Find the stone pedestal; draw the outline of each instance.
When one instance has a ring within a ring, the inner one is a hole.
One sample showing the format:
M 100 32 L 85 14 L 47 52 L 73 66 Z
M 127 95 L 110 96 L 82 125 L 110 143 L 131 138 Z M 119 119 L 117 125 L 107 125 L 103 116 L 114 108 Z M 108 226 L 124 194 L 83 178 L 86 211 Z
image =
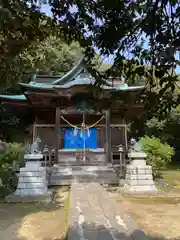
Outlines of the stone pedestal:
M 53 191 L 48 191 L 47 182 L 47 174 L 46 167 L 42 167 L 41 165 L 41 161 L 40 161 L 43 157 L 43 155 L 38 153 L 34 153 L 32 154 L 27 154 L 23 157 L 26 161 L 25 167 L 21 168 L 20 169 L 18 184 L 16 191 L 12 194 L 8 195 L 5 200 L 8 202 L 50 202 L 52 201 Z
M 27 196 L 36 196 L 46 194 L 48 191 L 46 177 L 46 168 L 41 166 L 41 162 L 40 161 L 43 157 L 43 155 L 41 154 L 28 154 L 23 157 L 27 160 L 25 167 L 20 169 L 18 184 L 17 188 L 14 194 L 14 195 Z
M 153 180 L 152 171 L 152 167 L 148 165 L 146 165 L 146 160 L 147 156 L 145 153 L 141 152 L 130 152 L 128 155 L 129 159 L 130 157 L 131 162 L 128 166 L 127 164 L 126 173 L 126 183 L 124 187 L 125 187 L 128 192 L 137 192 L 135 193 L 142 192 L 157 192 L 157 189 Z

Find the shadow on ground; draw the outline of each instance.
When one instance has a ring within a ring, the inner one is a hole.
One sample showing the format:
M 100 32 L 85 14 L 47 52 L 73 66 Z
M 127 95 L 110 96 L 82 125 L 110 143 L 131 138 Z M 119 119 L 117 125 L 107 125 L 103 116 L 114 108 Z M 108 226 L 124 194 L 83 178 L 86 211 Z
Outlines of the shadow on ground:
M 64 194 L 68 192 L 68 189 L 64 189 L 59 190 L 55 188 L 56 193 L 52 203 L 0 203 L 0 239 L 15 240 L 44 240 L 47 236 L 49 240 L 50 239 L 55 239 L 59 237 L 66 227 L 67 231 L 68 205 L 67 199 L 63 199 Z
M 83 239 L 90 240 L 94 239 L 99 240 L 167 240 L 166 238 L 158 236 L 147 236 L 143 231 L 139 230 L 135 230 L 131 231 L 128 234 L 128 231 L 121 231 L 111 227 L 103 225 L 98 225 L 94 223 L 86 223 L 86 222 L 81 225 L 78 224 L 68 229 L 68 234 L 67 232 L 66 240 L 78 240 Z M 176 238 L 170 240 L 180 240 L 180 237 Z M 47 238 L 42 240 L 53 240 Z M 59 239 L 55 239 L 57 240 L 61 240 L 60 237 Z

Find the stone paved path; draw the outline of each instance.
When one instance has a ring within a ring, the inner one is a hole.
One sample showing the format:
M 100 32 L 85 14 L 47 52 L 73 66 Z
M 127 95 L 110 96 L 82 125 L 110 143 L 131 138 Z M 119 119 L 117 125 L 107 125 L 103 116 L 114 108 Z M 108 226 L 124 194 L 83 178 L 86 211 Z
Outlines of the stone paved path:
M 68 240 L 132 240 L 146 240 L 148 239 L 144 233 L 138 229 L 134 222 L 124 213 L 120 209 L 120 204 L 111 198 L 111 194 L 106 191 L 102 186 L 97 183 L 90 183 L 86 184 L 80 183 L 73 183 L 71 187 L 71 202 L 69 219 L 69 223 Z

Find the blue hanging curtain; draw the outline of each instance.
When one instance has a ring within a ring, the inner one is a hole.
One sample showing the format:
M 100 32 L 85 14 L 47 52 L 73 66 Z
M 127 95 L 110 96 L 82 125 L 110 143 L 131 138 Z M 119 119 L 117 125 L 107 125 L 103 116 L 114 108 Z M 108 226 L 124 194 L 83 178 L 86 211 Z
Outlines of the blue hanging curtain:
M 81 135 L 81 130 L 78 129 L 76 135 L 74 135 L 74 129 L 72 128 L 66 128 L 64 134 L 64 148 L 67 149 L 84 149 L 84 141 L 85 143 L 85 148 L 88 149 L 96 149 L 97 147 L 97 129 L 95 128 L 91 128 L 89 131 L 90 131 L 90 135 L 88 135 L 88 131 L 87 130 L 83 131 Z

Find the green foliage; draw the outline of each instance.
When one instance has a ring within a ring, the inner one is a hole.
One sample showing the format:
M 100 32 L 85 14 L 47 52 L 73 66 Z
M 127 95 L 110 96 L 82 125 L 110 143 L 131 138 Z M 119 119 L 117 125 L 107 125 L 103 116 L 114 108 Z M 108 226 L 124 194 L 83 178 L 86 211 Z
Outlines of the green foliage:
M 0 152 L 0 168 L 3 169 L 3 168 L 7 169 L 9 165 L 10 167 L 15 159 L 16 162 L 20 162 L 22 159 L 22 155 L 24 152 L 24 146 L 22 144 L 18 143 L 7 143 L 6 149 L 2 152 Z
M 0 32 L 0 70 L 1 86 L 7 86 L 13 82 L 17 82 L 17 81 L 23 74 L 23 68 L 22 70 L 23 63 L 19 57 L 20 54 L 28 49 L 30 49 L 34 42 L 40 42 L 44 40 L 48 36 L 53 33 L 54 29 L 51 19 L 44 14 L 41 13 L 39 8 L 34 5 L 31 5 L 29 1 L 11 1 L 2 0 L 0 3 L 0 13 L 1 17 Z
M 157 0 L 144 1 L 140 0 L 130 1 L 114 1 L 104 0 L 100 1 L 84 0 L 80 1 L 72 0 L 64 0 L 60 1 L 52 0 L 49 3 L 52 9 L 54 20 L 58 22 L 61 27 L 61 32 L 63 32 L 67 39 L 78 41 L 83 48 L 89 63 L 95 54 L 94 46 L 99 49 L 101 55 L 107 56 L 114 55 L 115 60 L 110 69 L 103 74 L 97 73 L 96 66 L 90 66 L 93 68 L 91 72 L 99 82 L 104 77 L 105 79 L 108 75 L 121 76 L 126 75 L 128 81 L 136 83 L 141 81 L 146 83 L 147 90 L 142 99 L 146 104 L 146 108 L 151 109 L 149 112 L 159 113 L 163 114 L 170 110 L 171 106 L 175 104 L 170 97 L 170 93 L 174 90 L 177 77 L 174 73 L 176 67 L 179 63 L 179 56 L 180 38 L 179 34 L 180 28 L 179 20 L 180 8 L 178 0 L 169 0 L 165 1 Z M 75 12 L 72 15 L 72 6 Z
M 8 85 L 9 83 L 16 82 L 27 73 L 34 63 L 34 58 L 28 58 L 29 53 L 26 60 L 22 54 L 29 52 L 33 49 L 32 54 L 36 54 L 36 44 L 40 44 L 50 36 L 56 36 L 69 44 L 74 41 L 79 43 L 87 58 L 91 72 L 98 82 L 110 75 L 122 77 L 124 74 L 129 82 L 137 84 L 141 82 L 146 82 L 147 90 L 143 96 L 143 100 L 149 112 L 160 113 L 164 113 L 177 103 L 178 99 L 172 101 L 170 94 L 175 88 L 177 77 L 174 73 L 179 61 L 180 35 L 179 37 L 180 27 L 179 20 L 180 8 L 178 0 L 169 0 L 165 1 L 157 0 L 141 1 L 143 0 L 127 1 L 115 1 L 103 0 L 99 1 L 85 0 L 78 1 L 76 0 L 52 0 L 46 1 L 50 6 L 53 14 L 52 18 L 48 17 L 40 11 L 39 5 L 34 3 L 45 1 L 33 1 L 19 0 L 10 1 L 2 0 L 0 4 L 1 23 L 0 30 L 0 70 L 1 84 Z M 103 73 L 99 72 L 95 64 L 91 64 L 94 57 L 96 55 L 94 46 L 98 49 L 101 55 L 108 57 L 114 55 L 114 63 Z M 37 62 L 44 61 L 44 55 L 39 52 Z M 47 53 L 53 57 L 56 55 L 56 51 L 51 49 Z M 53 72 L 57 71 L 55 62 Z M 37 65 L 38 69 L 42 68 Z
M 158 137 L 163 141 L 165 141 L 169 143 L 171 145 L 176 145 L 177 148 L 180 142 L 180 138 L 179 131 L 176 130 L 179 129 L 180 125 L 180 111 L 179 107 L 176 108 L 172 108 L 172 109 L 169 113 L 164 120 L 159 121 L 157 118 L 153 118 L 147 121 L 146 124 L 145 130 L 147 135 L 152 135 L 152 134 Z
M 150 136 L 148 137 L 154 136 L 158 138 L 163 142 L 167 142 L 169 145 L 173 147 L 175 152 L 173 158 L 173 164 L 177 164 L 179 162 L 180 154 L 180 133 L 178 130 L 180 127 L 180 106 L 179 106 L 175 108 L 172 108 L 170 112 L 166 115 L 166 117 L 161 120 L 160 121 L 160 117 L 153 117 L 148 120 L 144 119 L 140 119 L 139 121 L 134 121 L 131 125 L 131 130 L 130 134 L 132 137 L 135 136 L 139 138 L 145 135 Z
M 42 41 L 38 41 L 31 43 L 31 47 L 26 49 L 21 53 L 20 53 L 13 58 L 9 64 L 9 68 L 8 72 L 4 73 L 4 79 L 9 78 L 9 74 L 12 76 L 11 81 L 7 81 L 7 85 L 1 85 L 6 88 L 11 86 L 11 84 L 19 83 L 20 81 L 25 82 L 29 82 L 29 78 L 33 73 L 49 75 L 62 75 L 71 69 L 75 62 L 79 57 L 81 55 L 81 51 L 80 47 L 77 43 L 73 42 L 69 45 L 65 44 L 61 39 L 51 36 Z
M 8 110 L 6 107 L 2 106 L 0 106 L 0 124 L 1 122 L 0 127 L 1 132 L 2 134 L 4 130 L 7 129 L 8 129 L 8 131 L 14 130 L 12 129 L 15 127 L 16 127 L 19 121 L 19 119 L 9 111 Z
M 180 152 L 180 134 L 178 130 L 180 127 L 180 108 L 178 107 L 172 109 L 164 120 L 159 121 L 155 118 L 148 121 L 147 121 L 145 129 L 145 133 L 150 136 L 152 135 L 152 134 L 161 139 L 161 141 L 165 141 L 166 142 L 175 149 L 175 153 L 173 158 L 174 160 L 174 164 L 175 162 L 177 163 L 179 162 Z
M 33 73 L 49 75 L 62 75 L 71 69 L 74 64 L 74 62 L 78 59 L 81 54 L 81 50 L 79 44 L 75 42 L 72 42 L 72 43 L 68 45 L 64 43 L 61 39 L 51 36 L 45 39 L 45 40 L 41 42 L 37 42 L 32 45 L 31 49 L 28 49 L 18 56 L 22 63 L 21 66 L 23 65 L 23 70 L 26 75 Z
M 24 137 L 24 136 L 28 134 L 27 128 L 29 124 L 30 124 L 33 122 L 33 118 L 31 115 L 31 111 L 28 110 L 30 109 L 23 109 L 15 108 L 12 106 L 5 105 L 1 105 L 0 108 L 0 124 L 1 140 L 3 140 L 7 142 L 22 142 L 22 140 Z
M 15 174 L 13 175 L 12 169 L 12 165 L 13 161 L 17 161 L 15 162 L 21 164 L 22 162 L 23 157 L 24 149 L 23 145 L 18 143 L 7 143 L 4 151 L 0 152 L 0 177 L 2 180 L 3 185 L 4 186 L 0 187 L 0 197 L 3 197 L 9 194 L 13 191 L 17 184 L 17 178 Z
M 0 187 L 0 198 L 3 198 L 11 193 L 12 193 L 12 189 L 8 186 L 3 185 L 5 186 Z
M 142 147 L 145 153 L 147 153 L 148 159 L 148 164 L 150 164 L 151 165 L 153 169 L 161 169 L 167 166 L 171 161 L 172 157 L 174 153 L 174 149 L 171 147 L 166 143 L 162 143 L 159 138 L 154 137 L 150 137 L 146 136 L 140 139 L 140 141 L 142 145 Z

